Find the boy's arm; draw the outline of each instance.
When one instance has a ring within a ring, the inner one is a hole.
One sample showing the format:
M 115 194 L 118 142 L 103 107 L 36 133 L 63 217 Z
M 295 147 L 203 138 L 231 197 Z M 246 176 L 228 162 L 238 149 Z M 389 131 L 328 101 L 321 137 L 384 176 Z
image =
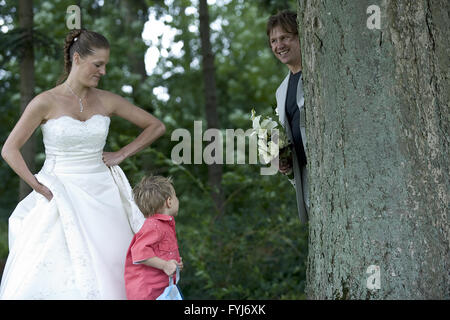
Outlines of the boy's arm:
M 177 264 L 178 264 L 176 260 L 171 260 L 167 261 L 162 259 L 155 256 L 154 257 L 138 262 L 148 266 L 156 268 L 164 271 L 168 276 L 173 275 L 176 271 Z

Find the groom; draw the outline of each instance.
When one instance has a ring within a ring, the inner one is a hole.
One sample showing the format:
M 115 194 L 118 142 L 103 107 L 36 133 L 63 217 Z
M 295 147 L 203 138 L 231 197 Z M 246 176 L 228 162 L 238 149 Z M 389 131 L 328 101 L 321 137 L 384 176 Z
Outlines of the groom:
M 295 187 L 299 218 L 302 223 L 306 223 L 308 220 L 309 200 L 306 164 L 307 163 L 306 154 L 305 120 L 303 91 L 302 80 L 302 70 L 300 44 L 298 35 L 297 24 L 297 13 L 285 10 L 275 15 L 270 17 L 267 23 L 267 34 L 272 52 L 280 61 L 288 67 L 289 73 L 278 88 L 276 92 L 277 108 L 280 122 L 285 128 L 289 139 L 293 144 L 291 161 L 287 164 L 280 163 L 279 171 L 284 174 L 292 170 L 294 174 L 294 179 L 293 183 Z

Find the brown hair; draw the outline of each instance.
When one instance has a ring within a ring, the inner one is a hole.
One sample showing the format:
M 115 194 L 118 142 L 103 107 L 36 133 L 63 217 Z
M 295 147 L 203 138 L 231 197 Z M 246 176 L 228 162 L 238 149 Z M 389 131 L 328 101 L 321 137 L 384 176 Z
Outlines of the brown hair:
M 297 15 L 295 12 L 288 10 L 284 10 L 279 12 L 275 15 L 271 16 L 267 22 L 266 31 L 267 35 L 270 40 L 270 34 L 273 29 L 278 26 L 282 28 L 287 32 L 297 35 L 298 31 Z
M 170 197 L 174 195 L 175 191 L 172 184 L 172 179 L 161 176 L 146 176 L 134 187 L 133 192 L 134 199 L 137 205 L 145 217 L 147 217 L 154 214 L 164 206 L 164 202 Z
M 73 54 L 76 52 L 82 57 L 92 54 L 94 52 L 93 48 L 100 48 L 109 49 L 110 45 L 107 39 L 102 35 L 98 33 L 84 29 L 72 29 L 67 35 L 65 39 L 64 47 L 63 51 L 64 55 L 64 72 L 58 81 L 58 85 L 66 79 L 70 72 L 72 67 Z

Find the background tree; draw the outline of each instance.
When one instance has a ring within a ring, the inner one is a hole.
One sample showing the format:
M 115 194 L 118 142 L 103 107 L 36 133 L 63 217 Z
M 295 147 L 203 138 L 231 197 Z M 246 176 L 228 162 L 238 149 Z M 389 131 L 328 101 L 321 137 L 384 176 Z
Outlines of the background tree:
M 205 100 L 205 112 L 207 123 L 207 128 L 220 128 L 217 109 L 217 98 L 215 74 L 214 55 L 211 48 L 210 31 L 210 23 L 208 5 L 206 0 L 199 0 L 199 27 L 201 43 L 203 81 Z M 208 181 L 212 190 L 211 189 L 212 196 L 218 215 L 222 215 L 224 210 L 223 205 L 222 174 L 222 165 L 218 163 L 213 163 L 208 166 Z M 216 149 L 211 156 L 216 156 Z M 211 141 L 215 141 L 216 137 Z
M 22 35 L 21 51 L 19 56 L 20 60 L 20 106 L 21 114 L 25 109 L 25 108 L 34 96 L 35 81 L 34 68 L 34 54 L 33 31 L 33 1 L 29 0 L 19 0 L 19 25 Z M 35 135 L 34 133 L 21 149 L 22 154 L 25 162 L 33 173 L 35 170 L 35 146 L 36 142 Z M 20 178 L 19 191 L 19 201 L 31 192 L 31 188 Z
M 380 8 L 381 29 L 369 29 L 366 22 L 370 15 L 365 12 L 374 1 L 345 2 L 337 1 L 299 0 L 299 17 L 305 91 L 311 200 L 307 295 L 314 299 L 449 299 L 449 215 L 448 206 L 449 166 L 448 156 L 449 136 L 448 79 L 449 25 L 448 14 L 450 7 L 449 1 L 375 2 Z M 380 267 L 380 288 L 371 290 L 372 285 L 367 286 L 368 268 L 372 265 Z

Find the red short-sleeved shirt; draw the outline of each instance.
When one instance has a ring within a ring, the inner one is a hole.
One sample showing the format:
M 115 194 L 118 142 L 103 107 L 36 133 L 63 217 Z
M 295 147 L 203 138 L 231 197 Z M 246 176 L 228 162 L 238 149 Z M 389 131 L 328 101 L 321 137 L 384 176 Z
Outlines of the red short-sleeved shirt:
M 178 247 L 176 236 L 174 217 L 157 213 L 147 218 L 139 231 L 134 236 L 128 250 L 125 265 L 125 281 L 127 298 L 131 300 L 144 300 L 153 298 L 152 290 L 167 287 L 169 278 L 162 270 L 145 265 L 139 262 L 156 256 L 167 261 L 172 259 L 180 262 Z

